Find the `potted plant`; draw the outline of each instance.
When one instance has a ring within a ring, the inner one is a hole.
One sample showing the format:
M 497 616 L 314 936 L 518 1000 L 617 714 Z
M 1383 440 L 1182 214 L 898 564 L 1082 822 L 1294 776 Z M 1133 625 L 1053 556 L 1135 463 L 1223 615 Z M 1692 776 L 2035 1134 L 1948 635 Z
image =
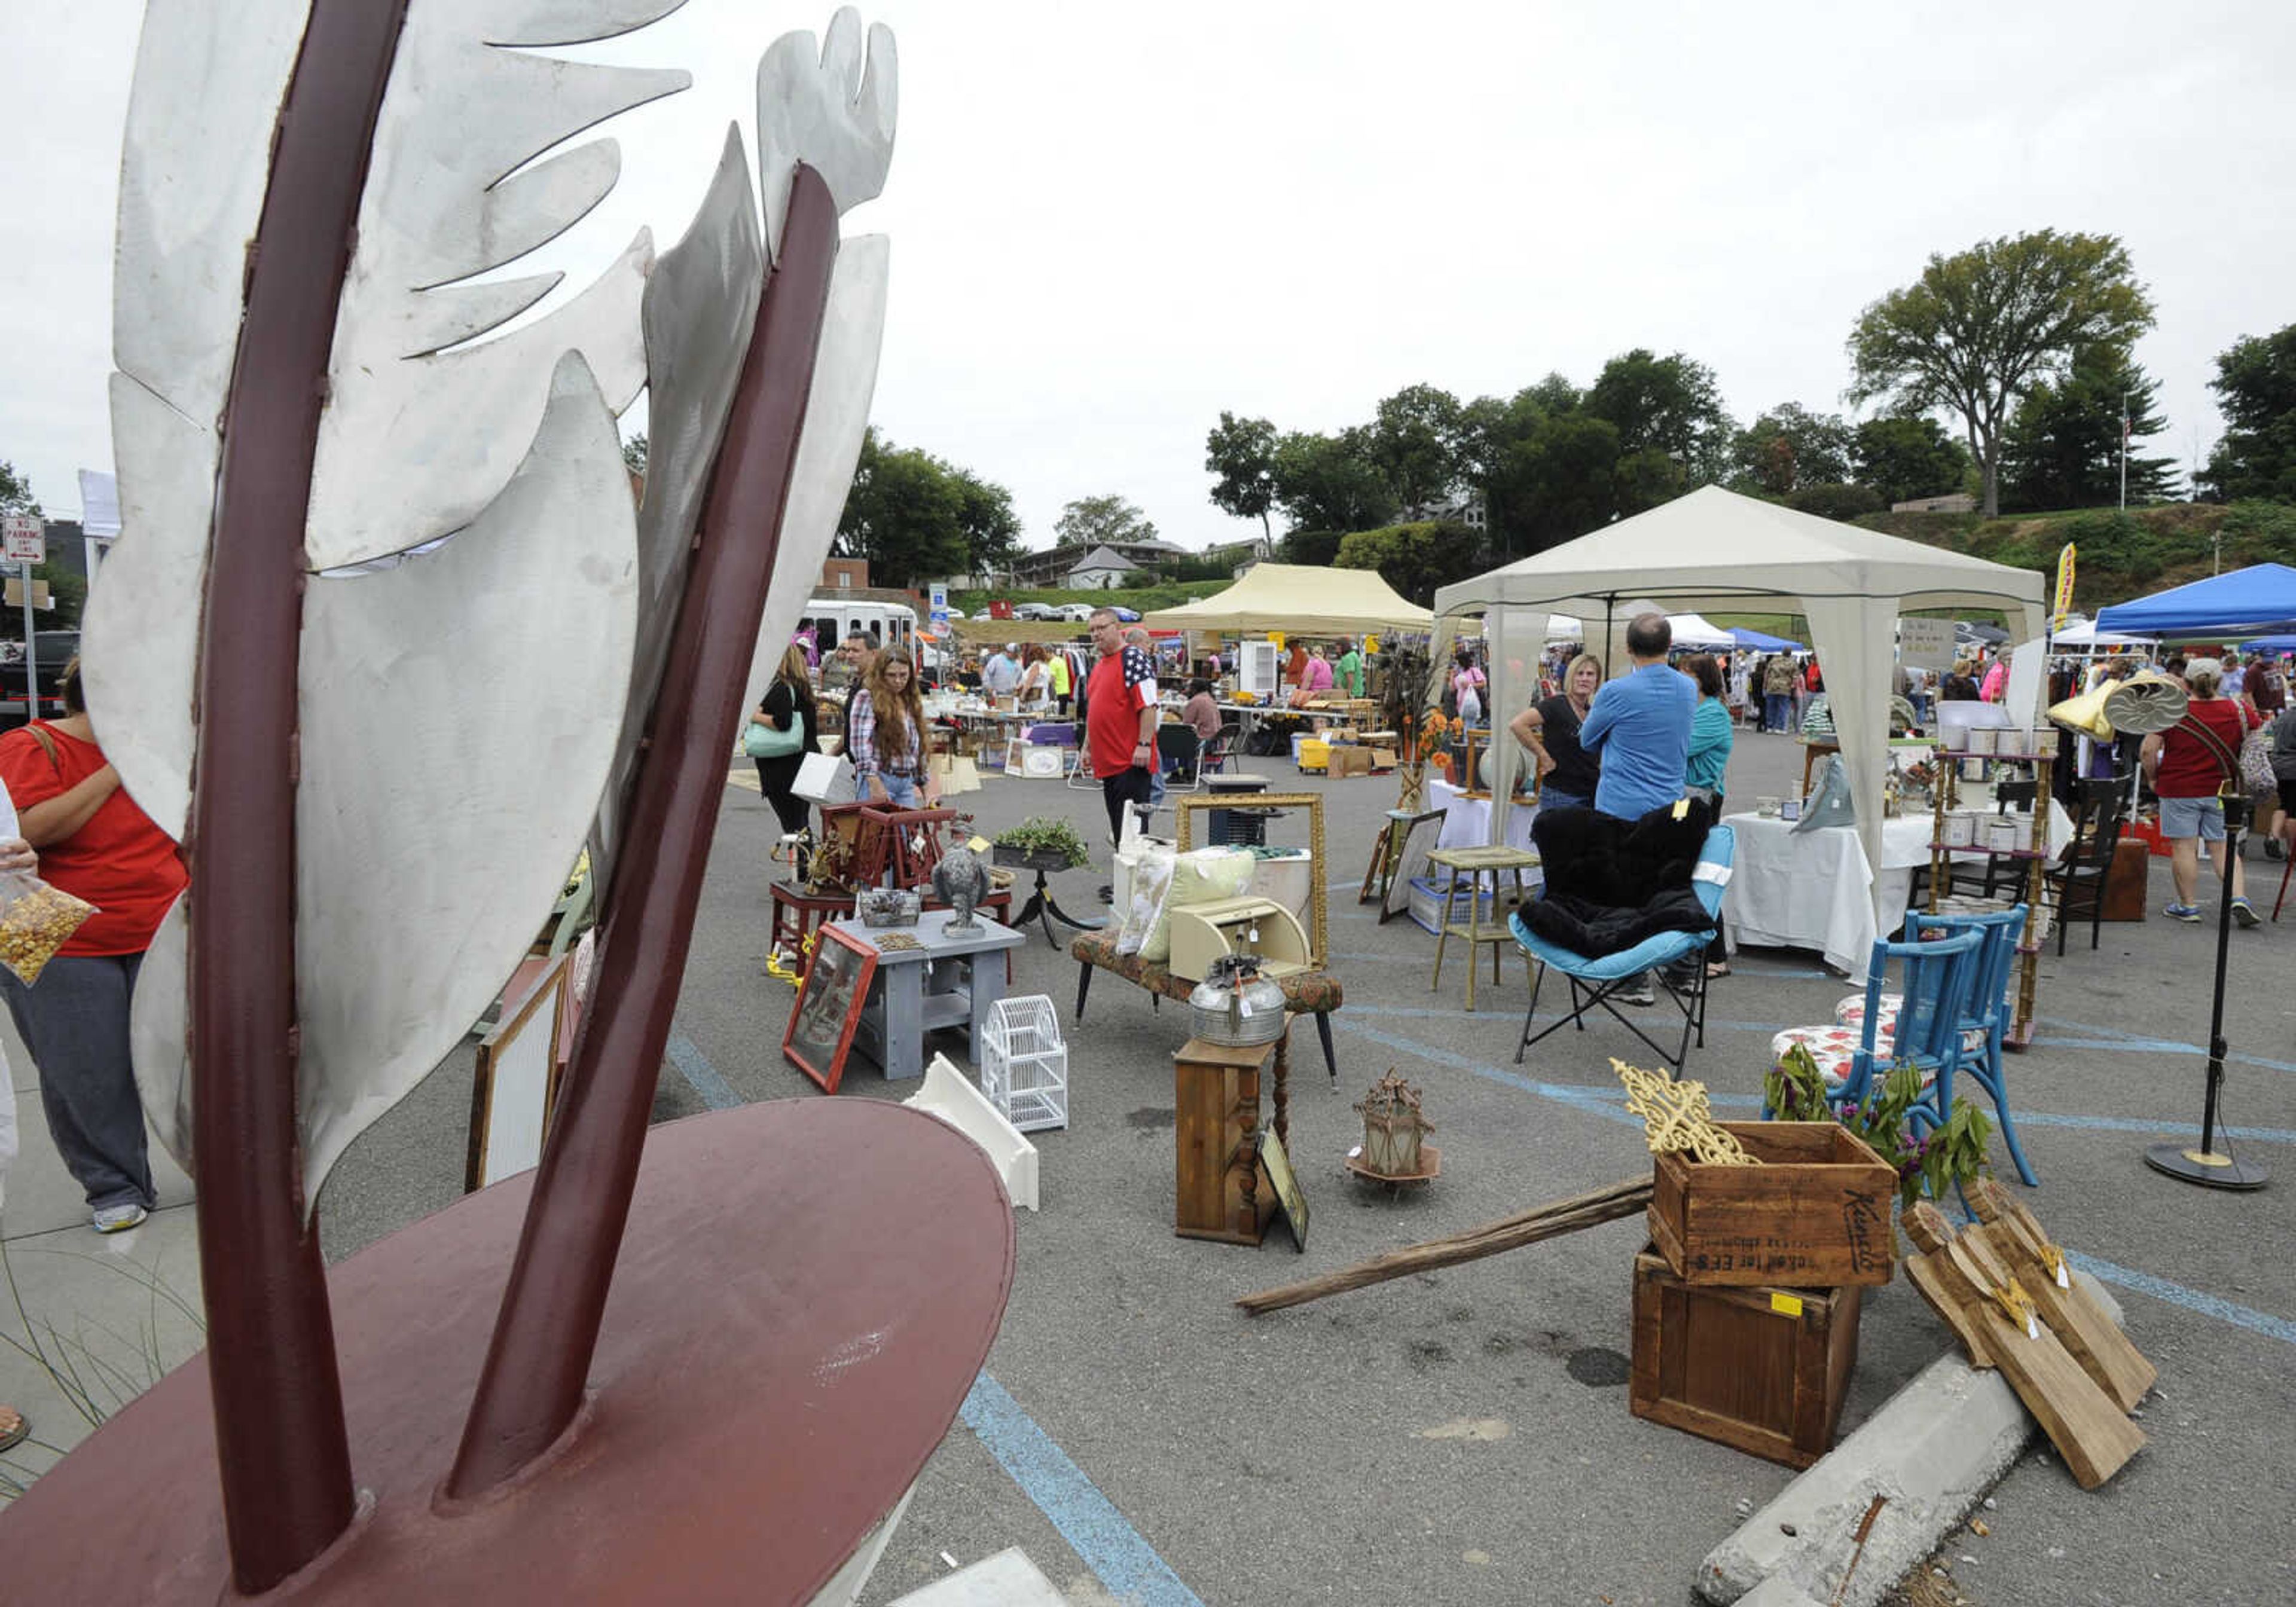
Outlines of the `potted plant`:
M 1941 1200 L 1949 1188 L 1964 1185 L 1988 1169 L 1987 1149 L 1994 1125 L 1982 1111 L 1957 1096 L 1942 1127 L 1923 1120 L 1918 1133 L 1907 1115 L 1923 1098 L 1923 1071 L 1909 1062 L 1893 1067 L 1857 1105 L 1836 1107 L 1827 1100 L 1824 1076 L 1807 1049 L 1797 1043 L 1766 1077 L 1765 1099 L 1774 1119 L 1797 1121 L 1836 1120 L 1866 1142 L 1897 1171 L 1900 1207 L 1910 1205 L 1924 1193 Z
M 1042 873 L 1061 871 L 1088 863 L 1090 851 L 1072 824 L 1064 818 L 1039 816 L 1028 818 L 999 833 L 992 844 L 994 862 L 1001 865 L 1017 865 Z

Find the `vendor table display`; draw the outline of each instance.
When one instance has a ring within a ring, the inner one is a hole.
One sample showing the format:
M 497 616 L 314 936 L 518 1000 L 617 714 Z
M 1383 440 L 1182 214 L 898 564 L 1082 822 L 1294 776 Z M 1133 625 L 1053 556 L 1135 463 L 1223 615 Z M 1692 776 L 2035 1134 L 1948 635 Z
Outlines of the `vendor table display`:
M 1429 856 L 1431 866 L 1439 873 L 1438 943 L 1430 991 L 1439 990 L 1446 946 L 1450 936 L 1460 936 L 1468 945 L 1466 1010 L 1474 1011 L 1475 970 L 1473 949 L 1479 944 L 1492 945 L 1494 985 L 1500 983 L 1501 954 L 1513 940 L 1507 918 L 1525 899 L 1522 871 L 1538 867 L 1541 862 L 1536 851 L 1501 845 L 1438 849 Z M 1513 876 L 1513 904 L 1502 909 L 1498 895 L 1502 875 Z M 1457 921 L 1458 894 L 1466 893 L 1466 920 Z M 1486 903 L 1483 883 L 1488 877 L 1489 897 Z
M 1898 817 L 1882 822 L 1882 864 L 1878 872 L 1869 864 L 1857 829 L 1848 825 L 1795 832 L 1793 822 L 1745 812 L 1726 817 L 1737 834 L 1735 871 L 1726 892 L 1722 912 L 1734 943 L 1817 950 L 1833 968 L 1860 980 L 1875 937 L 1899 930 L 1908 905 L 1914 869 L 1930 865 L 1936 825 L 1929 814 Z M 2052 799 L 2047 836 L 2053 853 L 2070 838 L 2070 820 Z M 1874 894 L 1878 881 L 1882 906 L 1877 919 Z
M 1429 808 L 1443 810 L 1447 817 L 1437 846 L 1446 849 L 1480 846 L 1489 842 L 1491 800 L 1488 796 L 1467 796 L 1466 791 L 1447 782 L 1431 778 L 1427 783 Z M 1505 845 L 1526 850 L 1531 848 L 1530 828 L 1537 813 L 1537 804 L 1526 799 L 1517 801 L 1507 816 L 1505 829 Z
M 2002 1037 L 2003 1046 L 2021 1051 L 2030 1045 L 2036 1015 L 2038 956 L 2048 932 L 2047 867 L 2070 836 L 2070 823 L 2062 836 L 2053 823 L 2046 846 L 2033 842 L 2030 830 L 2032 816 L 1995 816 L 1971 822 L 1969 847 L 1984 850 L 1996 865 L 2005 860 L 2013 873 L 2012 898 L 2023 900 L 2030 914 L 2017 946 L 2015 1007 Z M 1961 751 L 1942 743 L 1937 748 L 1928 909 L 1938 914 L 1951 880 L 1948 873 L 1960 834 L 1948 824 L 1967 760 L 1988 757 L 1981 747 Z M 1993 765 L 2031 766 L 2030 789 L 2036 797 L 2050 798 L 2052 817 L 2063 817 L 2052 792 L 2054 750 L 2054 731 L 2004 731 L 1990 733 Z M 2002 843 L 1975 840 L 1979 831 L 2003 832 Z M 2030 750 L 2022 753 L 2004 750 L 2018 744 Z M 1995 874 L 1988 869 L 1988 892 Z
M 888 1080 L 922 1077 L 924 1033 L 938 1028 L 964 1025 L 969 1035 L 969 1055 L 977 1067 L 983 1054 L 985 1029 L 993 1005 L 1004 996 L 1006 967 L 978 962 L 1022 944 L 1022 933 L 976 916 L 977 931 L 951 933 L 945 929 L 954 916 L 950 911 L 922 914 L 914 927 L 870 930 L 851 920 L 831 922 L 833 929 L 875 951 L 876 962 L 853 1043 L 877 1061 Z
M 770 950 L 790 955 L 801 955 L 824 922 L 838 920 L 853 914 L 856 897 L 849 891 L 814 892 L 796 884 L 776 882 L 770 885 L 772 909 L 769 944 Z M 982 914 L 1008 925 L 1020 924 L 1008 919 L 1013 896 L 1011 887 L 995 888 L 977 906 Z M 947 910 L 947 905 L 923 890 L 922 908 L 927 911 Z

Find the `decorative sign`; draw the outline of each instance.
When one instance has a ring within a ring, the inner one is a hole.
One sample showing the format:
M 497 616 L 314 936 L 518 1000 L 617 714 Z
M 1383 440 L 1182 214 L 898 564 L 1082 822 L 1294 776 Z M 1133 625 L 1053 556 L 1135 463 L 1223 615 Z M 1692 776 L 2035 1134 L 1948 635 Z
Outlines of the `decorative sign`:
M 10 562 L 39 563 L 46 559 L 45 523 L 37 514 L 12 513 L 0 517 L 0 540 L 4 540 L 4 557 Z
M 878 959 L 877 951 L 843 930 L 824 924 L 784 1034 L 784 1056 L 829 1093 L 836 1093 Z
M 1259 1132 L 1259 1163 L 1278 1201 L 1297 1250 L 1304 1254 L 1309 1211 L 1279 1136 L 1270 1128 Z
M 1759 1164 L 1731 1134 L 1713 1123 L 1706 1086 L 1697 1081 L 1671 1081 L 1612 1058 L 1611 1066 L 1628 1090 L 1627 1111 L 1644 1119 L 1647 1147 L 1652 1153 L 1687 1151 L 1696 1160 L 1708 1164 L 1737 1166 Z
M 1955 628 L 1952 620 L 1906 617 L 1898 620 L 1899 660 L 1907 667 L 1942 671 L 1950 668 L 1956 660 Z

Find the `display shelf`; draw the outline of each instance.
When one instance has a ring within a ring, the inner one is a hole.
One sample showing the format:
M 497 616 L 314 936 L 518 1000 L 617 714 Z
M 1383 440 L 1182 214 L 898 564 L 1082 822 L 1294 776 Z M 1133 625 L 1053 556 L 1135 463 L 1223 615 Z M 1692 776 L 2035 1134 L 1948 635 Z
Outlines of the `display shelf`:
M 1997 858 L 2016 860 L 2047 859 L 2052 857 L 2044 851 L 2027 849 L 1990 849 L 1980 844 L 1952 844 L 1933 840 L 1930 846 L 1933 853 L 1940 851 L 1949 854 L 1981 855 Z
M 1934 821 L 1930 877 L 1930 913 L 1938 914 L 1956 854 L 2009 860 L 2022 865 L 2023 899 L 2029 909 L 2027 932 L 2033 931 L 2036 918 L 2048 902 L 2046 866 L 2051 857 L 2046 847 L 1997 850 L 1979 845 L 1950 846 L 1944 840 L 1947 816 L 1953 808 L 1961 781 L 1961 763 L 1939 763 L 1932 805 Z M 2021 941 L 2016 947 L 2016 1004 L 2004 1037 L 2005 1047 L 2022 1052 L 2033 1040 L 2041 943 Z M 2051 796 L 2054 753 L 2021 754 L 1987 753 L 1952 750 L 1940 743 L 1935 749 L 1939 760 L 1978 759 L 2032 765 L 2035 803 L 2029 840 L 2046 841 L 2046 801 Z

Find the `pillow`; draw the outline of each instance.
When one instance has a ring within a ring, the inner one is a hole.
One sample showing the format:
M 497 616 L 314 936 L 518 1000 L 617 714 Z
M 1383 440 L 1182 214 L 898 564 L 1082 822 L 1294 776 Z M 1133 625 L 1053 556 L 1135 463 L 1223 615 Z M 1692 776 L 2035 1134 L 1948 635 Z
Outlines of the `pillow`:
M 1139 951 L 1144 960 L 1168 963 L 1171 950 L 1168 909 L 1238 897 L 1249 891 L 1257 860 L 1247 849 L 1234 848 L 1209 848 L 1175 856 L 1168 893 Z

